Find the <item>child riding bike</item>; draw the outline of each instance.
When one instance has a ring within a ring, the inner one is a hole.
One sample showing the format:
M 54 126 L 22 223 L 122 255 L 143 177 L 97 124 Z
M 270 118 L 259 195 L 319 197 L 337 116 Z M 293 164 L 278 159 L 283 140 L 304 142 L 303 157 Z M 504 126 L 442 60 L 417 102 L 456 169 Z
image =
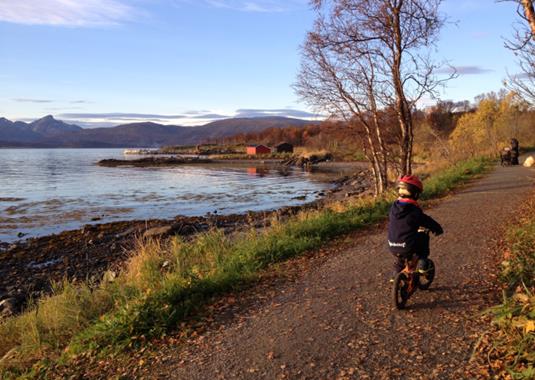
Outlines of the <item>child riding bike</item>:
M 417 270 L 425 272 L 427 268 L 428 257 L 430 253 L 429 244 L 429 235 L 418 231 L 422 227 L 429 230 L 438 236 L 444 232 L 441 225 L 431 217 L 427 215 L 422 211 L 417 202 L 420 195 L 423 191 L 423 184 L 417 176 L 410 175 L 401 177 L 398 181 L 397 188 L 399 197 L 392 205 L 389 213 L 388 236 L 388 243 L 390 252 L 396 257 L 393 267 L 393 277 L 404 268 L 404 259 L 414 254 L 419 258 L 418 263 Z

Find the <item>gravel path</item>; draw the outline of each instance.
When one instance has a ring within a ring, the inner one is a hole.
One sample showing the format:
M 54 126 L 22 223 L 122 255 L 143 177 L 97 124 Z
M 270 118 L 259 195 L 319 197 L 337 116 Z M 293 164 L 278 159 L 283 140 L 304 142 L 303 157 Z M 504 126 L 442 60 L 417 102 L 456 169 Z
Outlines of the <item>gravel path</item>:
M 407 310 L 397 311 L 391 306 L 390 285 L 387 280 L 393 258 L 386 252 L 384 225 L 364 236 L 356 232 L 329 244 L 306 261 L 307 265 L 299 274 L 270 288 L 247 292 L 231 302 L 239 305 L 214 318 L 221 319 L 188 343 L 162 344 L 147 363 L 130 375 L 136 378 L 173 379 L 444 379 L 467 378 L 467 365 L 479 332 L 486 327 L 481 323 L 480 312 L 497 301 L 499 294 L 495 273 L 500 254 L 494 249 L 504 227 L 511 218 L 516 207 L 531 194 L 534 188 L 535 170 L 518 167 L 497 167 L 494 171 L 427 211 L 443 225 L 446 234 L 431 240 L 431 256 L 437 265 L 437 276 L 430 290 L 417 292 L 409 301 Z M 303 259 L 295 260 L 296 266 L 303 266 Z
M 497 295 L 495 275 L 496 257 L 491 250 L 504 222 L 511 218 L 515 208 L 534 188 L 535 171 L 521 167 L 498 167 L 493 172 L 427 212 L 442 223 L 446 233 L 432 241 L 432 256 L 437 266 L 437 277 L 430 291 L 416 293 L 409 301 L 407 311 L 396 311 L 391 308 L 389 284 L 385 281 L 393 259 L 385 251 L 385 230 L 361 237 L 346 246 L 344 251 L 282 288 L 268 300 L 264 300 L 222 329 L 207 332 L 205 337 L 187 349 L 167 347 L 166 358 L 175 350 L 175 361 L 155 365 L 149 372 L 156 378 L 201 379 L 221 378 L 230 379 L 286 378 L 315 379 L 356 378 L 384 379 L 399 378 L 462 378 L 480 327 L 478 313 L 494 302 Z

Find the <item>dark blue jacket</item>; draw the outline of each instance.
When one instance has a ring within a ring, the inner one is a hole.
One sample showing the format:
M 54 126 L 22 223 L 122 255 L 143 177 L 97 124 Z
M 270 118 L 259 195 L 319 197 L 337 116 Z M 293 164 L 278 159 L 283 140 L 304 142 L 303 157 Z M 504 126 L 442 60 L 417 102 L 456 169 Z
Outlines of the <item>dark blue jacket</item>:
M 422 211 L 415 201 L 399 199 L 392 204 L 389 215 L 388 234 L 388 243 L 390 251 L 395 254 L 406 254 L 415 252 L 417 241 L 418 227 L 424 227 L 436 234 L 441 234 L 443 230 L 439 223 Z

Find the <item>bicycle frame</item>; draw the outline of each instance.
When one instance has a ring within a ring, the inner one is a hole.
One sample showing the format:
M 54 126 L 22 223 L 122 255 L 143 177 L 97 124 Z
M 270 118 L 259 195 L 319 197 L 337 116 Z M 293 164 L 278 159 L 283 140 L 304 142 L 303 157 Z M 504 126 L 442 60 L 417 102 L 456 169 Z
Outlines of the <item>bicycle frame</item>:
M 404 268 L 398 273 L 394 279 L 393 293 L 394 304 L 397 309 L 403 309 L 407 301 L 417 289 L 427 290 L 434 279 L 435 273 L 435 268 L 432 260 L 428 259 L 428 263 L 429 267 L 423 275 L 417 271 L 419 256 L 414 253 L 407 257 L 403 257 L 404 264 Z M 421 228 L 418 232 L 429 234 L 429 230 Z M 424 282 L 420 282 L 423 277 Z
M 412 295 L 418 286 L 417 281 L 418 274 L 416 273 L 416 269 L 418 261 L 418 256 L 412 254 L 412 257 L 405 259 L 405 266 L 401 272 L 406 274 L 407 278 L 408 284 L 407 292 Z

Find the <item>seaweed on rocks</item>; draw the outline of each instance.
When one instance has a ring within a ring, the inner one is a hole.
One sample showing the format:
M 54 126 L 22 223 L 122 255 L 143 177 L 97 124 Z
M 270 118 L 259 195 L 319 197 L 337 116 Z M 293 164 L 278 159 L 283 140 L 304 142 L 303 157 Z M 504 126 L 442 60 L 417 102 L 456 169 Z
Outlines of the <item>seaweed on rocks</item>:
M 189 164 L 203 164 L 213 162 L 210 159 L 194 157 L 183 157 L 179 156 L 165 157 L 149 156 L 151 157 L 145 157 L 138 159 L 129 160 L 111 159 L 106 159 L 98 161 L 98 166 L 111 167 L 131 166 L 138 167 L 170 166 Z

